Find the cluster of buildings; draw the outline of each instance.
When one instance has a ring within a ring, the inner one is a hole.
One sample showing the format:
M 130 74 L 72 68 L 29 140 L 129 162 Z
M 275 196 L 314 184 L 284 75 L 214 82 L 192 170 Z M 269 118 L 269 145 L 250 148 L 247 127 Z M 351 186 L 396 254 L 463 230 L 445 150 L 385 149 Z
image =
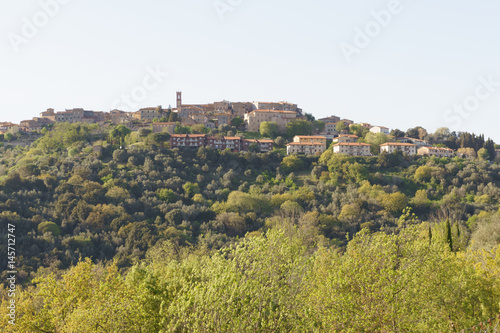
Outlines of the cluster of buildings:
M 78 108 L 57 112 L 53 109 L 48 109 L 32 119 L 22 121 L 19 125 L 7 122 L 0 123 L 0 134 L 38 131 L 47 126 L 58 122 L 99 124 L 110 123 L 117 124 L 124 123 L 136 129 L 143 127 L 152 128 L 153 133 L 165 132 L 172 135 L 170 142 L 172 148 L 179 147 L 191 147 L 195 148 L 207 146 L 217 149 L 230 149 L 234 151 L 247 151 L 253 143 L 262 153 L 273 149 L 273 140 L 251 140 L 238 137 L 214 137 L 201 134 L 194 134 L 184 135 L 174 134 L 177 122 L 157 122 L 166 115 L 166 111 L 159 107 L 143 108 L 135 112 L 127 112 L 119 110 L 113 110 L 109 112 L 91 111 Z M 170 110 L 183 125 L 203 124 L 207 128 L 215 129 L 222 125 L 231 124 L 233 119 L 238 117 L 242 119 L 248 132 L 259 132 L 261 124 L 265 122 L 275 123 L 280 133 L 285 133 L 287 124 L 294 121 L 307 119 L 296 104 L 285 102 L 234 102 L 224 101 L 205 104 L 183 104 L 182 92 L 176 92 L 176 107 Z M 389 128 L 382 126 L 373 126 L 368 123 L 355 123 L 351 120 L 332 115 L 318 120 L 325 124 L 323 130 L 315 136 L 295 136 L 292 142 L 287 145 L 287 154 L 302 154 L 311 155 L 323 153 L 327 148 L 327 140 L 333 140 L 333 153 L 355 156 L 371 156 L 371 145 L 357 141 L 358 137 L 349 133 L 345 129 L 352 125 L 361 126 L 376 134 L 381 133 L 390 135 Z M 450 157 L 456 155 L 453 150 L 446 148 L 431 147 L 428 143 L 422 140 L 411 138 L 396 138 L 392 137 L 392 141 L 380 145 L 381 152 L 392 153 L 399 150 L 409 155 L 422 155 L 442 157 Z
M 261 152 L 265 152 L 272 151 L 273 147 L 273 140 L 266 140 L 244 139 L 240 137 L 222 137 L 210 136 L 203 134 L 173 134 L 170 139 L 170 147 L 173 148 L 187 147 L 191 148 L 210 147 L 221 150 L 228 149 L 235 151 L 249 151 L 251 146 L 254 145 L 255 149 Z
M 0 122 L 0 135 L 9 133 L 13 135 L 19 132 L 20 131 L 19 126 L 19 125 L 8 122 Z
M 171 110 L 178 115 L 182 123 L 186 125 L 202 124 L 209 128 L 216 128 L 221 125 L 225 125 L 230 124 L 232 120 L 238 117 L 245 120 L 247 131 L 254 132 L 259 132 L 261 122 L 275 122 L 278 126 L 281 132 L 285 131 L 287 123 L 298 119 L 303 119 L 302 110 L 295 104 L 284 102 L 233 102 L 225 101 L 206 104 L 183 104 L 182 97 L 182 92 L 177 92 L 176 101 L 176 108 Z
M 276 122 L 281 132 L 285 131 L 287 123 L 297 119 L 305 119 L 302 115 L 302 110 L 295 104 L 284 102 L 232 102 L 226 101 L 203 104 L 183 104 L 181 91 L 176 93 L 176 107 L 171 109 L 183 125 L 189 125 L 202 124 L 209 128 L 214 129 L 222 125 L 231 124 L 232 120 L 238 117 L 245 120 L 247 131 L 258 132 L 262 122 Z M 119 110 L 113 110 L 109 112 L 85 110 L 81 108 L 71 109 L 56 112 L 54 109 L 50 108 L 30 120 L 23 120 L 18 126 L 20 131 L 29 132 L 38 131 L 49 125 L 60 122 L 75 123 L 80 122 L 94 124 L 114 123 L 113 124 L 151 123 L 164 117 L 166 113 L 159 105 L 158 107 L 143 108 L 134 112 L 127 112 Z M 168 132 L 173 133 L 173 130 Z
M 128 112 L 117 110 L 113 110 L 109 112 L 95 111 L 89 111 L 81 108 L 69 109 L 57 112 L 54 109 L 50 108 L 45 111 L 40 113 L 39 117 L 35 117 L 30 120 L 24 120 L 20 122 L 19 127 L 20 131 L 29 132 L 33 132 L 38 131 L 47 126 L 56 123 L 63 123 L 61 122 L 72 123 L 102 124 L 109 122 L 116 124 L 121 123 L 125 123 L 132 120 L 132 114 Z
M 447 148 L 433 147 L 424 141 L 410 138 L 399 138 L 394 142 L 388 142 L 380 145 L 380 152 L 393 153 L 397 151 L 401 151 L 406 154 L 411 155 L 420 155 L 442 157 L 451 157 L 455 156 L 455 152 L 451 149 Z M 333 141 L 333 153 L 353 156 L 372 156 L 371 149 L 371 145 L 364 143 L 358 141 L 357 135 L 347 134 L 339 134 Z M 327 148 L 326 136 L 318 135 L 320 136 L 295 136 L 292 143 L 287 144 L 287 154 L 305 154 L 310 155 L 323 153 Z

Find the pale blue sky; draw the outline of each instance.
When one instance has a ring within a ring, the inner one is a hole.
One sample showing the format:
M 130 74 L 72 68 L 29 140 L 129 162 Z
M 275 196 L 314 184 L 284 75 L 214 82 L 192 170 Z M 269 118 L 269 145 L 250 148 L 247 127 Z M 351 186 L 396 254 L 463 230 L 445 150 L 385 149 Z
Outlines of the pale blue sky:
M 277 0 L 178 0 L 156 1 L 108 0 L 65 0 L 53 17 L 44 23 L 41 4 L 57 0 L 5 1 L 0 4 L 0 120 L 19 122 L 32 117 L 50 107 L 60 110 L 78 107 L 109 112 L 124 95 L 143 85 L 143 80 L 151 69 L 158 68 L 170 74 L 158 84 L 150 80 L 151 87 L 137 107 L 175 104 L 175 90 L 182 90 L 185 103 L 203 103 L 223 100 L 238 101 L 292 101 L 317 118 L 334 114 L 357 121 L 403 129 L 420 125 L 431 131 L 443 126 L 456 130 L 483 133 L 499 142 L 500 78 L 499 62 L 500 58 L 500 0 L 401 0 L 397 11 L 366 48 L 362 47 L 349 64 L 340 48 L 342 43 L 354 44 L 355 30 L 372 26 L 372 12 L 387 9 L 392 0 L 315 1 Z M 22 35 L 25 19 L 33 23 L 33 15 L 44 25 L 33 37 Z M 213 5 L 217 2 L 233 8 L 220 17 Z M 469 111 L 447 111 L 456 104 L 469 103 Z M 480 82 L 480 77 L 498 82 L 487 88 Z M 16 53 L 12 40 L 18 41 Z

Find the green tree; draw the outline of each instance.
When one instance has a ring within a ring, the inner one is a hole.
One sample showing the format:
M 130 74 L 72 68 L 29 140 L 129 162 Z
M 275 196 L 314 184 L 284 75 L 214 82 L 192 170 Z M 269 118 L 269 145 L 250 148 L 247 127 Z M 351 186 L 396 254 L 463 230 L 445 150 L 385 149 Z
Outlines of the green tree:
M 152 133 L 152 130 L 148 128 L 142 128 L 138 130 L 138 133 L 139 137 L 146 137 Z
M 49 232 L 53 235 L 55 236 L 59 236 L 61 232 L 60 228 L 56 223 L 52 222 L 43 222 L 38 225 L 38 232 L 42 234 Z
M 165 201 L 170 203 L 175 202 L 176 198 L 176 195 L 174 191 L 170 189 L 161 189 L 159 190 L 158 190 L 156 195 L 159 200 Z
M 349 131 L 349 125 L 346 123 L 342 121 L 341 121 L 337 123 L 336 127 L 336 131 L 340 133 L 340 132 L 345 131 Z
M 312 123 L 309 122 L 304 120 L 295 120 L 288 123 L 287 122 L 286 129 L 286 134 L 288 138 L 292 138 L 297 135 L 309 135 L 313 134 L 313 127 Z
M 284 172 L 288 173 L 289 172 L 300 171 L 304 167 L 304 163 L 301 158 L 295 155 L 290 155 L 285 157 L 281 163 L 281 168 Z
M 200 191 L 199 186 L 197 183 L 186 182 L 183 186 L 184 192 L 189 196 L 191 196 L 197 193 Z
M 260 147 L 257 143 L 253 142 L 255 143 L 251 143 L 248 147 L 248 151 L 252 153 L 256 153 L 260 152 Z
M 191 131 L 192 133 L 203 134 L 208 134 L 210 130 L 211 129 L 207 128 L 204 124 L 196 124 L 191 126 Z
M 478 157 L 482 160 L 486 160 L 490 159 L 490 156 L 487 149 L 483 148 L 481 148 L 477 153 Z
M 124 125 L 119 125 L 112 129 L 109 133 L 110 142 L 114 144 L 119 144 L 124 142 L 125 137 L 131 133 L 130 129 Z
M 403 137 L 405 136 L 405 132 L 402 131 L 398 129 L 393 129 L 390 133 L 390 135 L 395 137 L 396 138 Z
M 233 126 L 237 128 L 242 128 L 245 123 L 243 119 L 240 117 L 236 117 L 231 120 L 231 126 Z
M 414 176 L 416 180 L 422 182 L 430 180 L 432 174 L 433 168 L 429 166 L 419 166 L 416 170 Z
M 191 128 L 188 126 L 184 126 L 180 123 L 178 122 L 175 127 L 174 132 L 176 134 L 190 134 L 191 132 Z
M 283 137 L 279 136 L 275 139 L 275 141 L 274 142 L 277 147 L 284 147 L 286 145 L 286 141 Z
M 497 154 L 495 148 L 495 143 L 489 137 L 488 139 L 484 144 L 483 148 L 487 151 L 489 159 L 489 160 L 493 160 L 495 159 Z
M 260 134 L 265 137 L 275 138 L 278 135 L 279 131 L 278 125 L 274 122 L 262 122 L 260 125 Z
M 364 140 L 358 140 L 361 142 L 365 141 L 364 142 L 371 145 L 371 153 L 374 154 L 379 154 L 380 152 L 380 145 L 382 144 L 390 141 L 387 135 L 383 133 L 376 133 L 368 132 L 365 137 Z
M 385 210 L 391 213 L 396 214 L 400 214 L 403 210 L 408 204 L 408 199 L 405 194 L 404 194 L 400 192 L 394 192 L 396 193 L 386 194 L 381 197 L 381 203 Z

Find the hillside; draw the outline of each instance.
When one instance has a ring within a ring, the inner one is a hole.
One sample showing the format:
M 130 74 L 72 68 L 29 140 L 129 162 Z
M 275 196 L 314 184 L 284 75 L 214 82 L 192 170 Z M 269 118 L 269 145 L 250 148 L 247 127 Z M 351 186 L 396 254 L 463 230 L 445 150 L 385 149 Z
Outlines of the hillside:
M 66 125 L 47 133 L 29 148 L 0 146 L 0 234 L 7 239 L 7 225 L 15 225 L 19 295 L 17 299 L 17 332 L 71 331 L 78 326 L 84 331 L 210 331 L 217 329 L 224 331 L 405 331 L 422 332 L 447 330 L 451 322 L 463 329 L 499 314 L 500 166 L 484 157 L 470 159 L 411 156 L 396 153 L 365 157 L 336 156 L 330 148 L 320 156 L 285 156 L 280 148 L 268 153 L 240 153 L 203 147 L 198 149 L 169 149 L 168 135 L 136 132 L 103 131 L 92 125 Z M 0 244 L 0 265 L 7 267 L 7 243 Z M 1 314 L 6 317 L 7 294 L 4 290 Z M 484 146 L 484 138 L 471 136 L 470 146 L 481 140 Z M 2 280 L 6 282 L 7 271 L 2 272 Z

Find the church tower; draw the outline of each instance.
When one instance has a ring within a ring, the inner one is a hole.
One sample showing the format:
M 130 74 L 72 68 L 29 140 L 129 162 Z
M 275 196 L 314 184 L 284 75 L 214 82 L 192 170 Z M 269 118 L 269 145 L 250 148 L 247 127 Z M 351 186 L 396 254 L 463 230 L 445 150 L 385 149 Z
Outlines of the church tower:
M 182 93 L 183 92 L 179 91 L 177 93 L 177 109 L 180 109 L 182 106 Z

